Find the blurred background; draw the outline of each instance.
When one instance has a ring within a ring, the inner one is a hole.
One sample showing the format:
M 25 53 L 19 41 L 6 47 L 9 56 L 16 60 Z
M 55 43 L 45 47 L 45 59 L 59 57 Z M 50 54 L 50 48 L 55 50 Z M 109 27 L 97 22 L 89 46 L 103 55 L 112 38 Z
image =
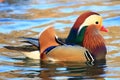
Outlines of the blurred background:
M 56 80 L 83 79 L 115 79 L 119 80 L 120 78 L 119 74 L 120 74 L 120 43 L 120 0 L 98 0 L 100 1 L 94 0 L 0 0 L 0 80 L 18 80 L 33 79 L 49 80 L 51 79 Z M 53 65 L 49 67 L 43 66 L 46 68 L 42 68 L 39 62 L 39 60 L 32 60 L 26 59 L 24 55 L 19 51 L 5 49 L 4 46 L 18 46 L 23 45 L 18 37 L 31 37 L 35 38 L 38 37 L 39 32 L 45 28 L 46 27 L 52 25 L 56 30 L 57 35 L 64 38 L 67 36 L 70 29 L 79 15 L 86 11 L 93 11 L 99 13 L 103 18 L 103 25 L 110 31 L 107 33 L 102 33 L 103 37 L 105 38 L 108 52 L 107 55 L 107 64 L 102 66 L 92 67 L 90 67 L 82 65 L 82 67 L 78 65 L 71 64 L 69 68 L 69 66 L 59 66 Z M 52 73 L 49 72 L 51 71 Z

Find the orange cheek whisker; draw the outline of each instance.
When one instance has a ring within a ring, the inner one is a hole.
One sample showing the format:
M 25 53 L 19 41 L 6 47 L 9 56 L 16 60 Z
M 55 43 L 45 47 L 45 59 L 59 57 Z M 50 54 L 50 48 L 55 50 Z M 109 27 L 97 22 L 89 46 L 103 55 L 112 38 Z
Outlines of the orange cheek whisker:
M 90 27 L 86 30 L 83 42 L 83 46 L 87 48 L 90 52 L 95 52 L 93 51 L 97 48 L 95 47 L 104 46 L 104 40 L 100 34 L 99 34 L 98 30 L 96 30 L 92 27 Z

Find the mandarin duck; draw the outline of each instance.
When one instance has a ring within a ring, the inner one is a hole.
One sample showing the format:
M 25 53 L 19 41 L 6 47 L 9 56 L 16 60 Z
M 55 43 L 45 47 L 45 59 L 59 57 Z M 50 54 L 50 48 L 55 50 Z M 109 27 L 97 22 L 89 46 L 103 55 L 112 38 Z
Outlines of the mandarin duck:
M 87 12 L 78 17 L 78 18 L 75 23 L 71 29 L 69 34 L 66 40 L 65 44 L 60 45 L 62 44 L 61 43 L 58 39 L 56 35 L 53 27 L 50 27 L 46 29 L 42 32 L 40 33 L 39 40 L 40 48 L 41 58 L 42 60 L 59 61 L 90 61 L 105 60 L 105 57 L 107 52 L 103 37 L 101 35 L 99 31 L 102 31 L 107 32 L 108 30 L 102 26 L 102 18 L 98 13 L 92 12 Z

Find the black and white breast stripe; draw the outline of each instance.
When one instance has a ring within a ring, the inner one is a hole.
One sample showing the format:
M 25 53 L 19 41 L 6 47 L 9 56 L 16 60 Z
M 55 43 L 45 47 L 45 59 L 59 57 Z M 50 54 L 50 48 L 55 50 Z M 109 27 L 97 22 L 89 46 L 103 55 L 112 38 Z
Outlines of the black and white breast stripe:
M 84 53 L 86 58 L 88 62 L 94 62 L 94 59 L 90 52 L 87 50 L 86 49 L 85 53 Z

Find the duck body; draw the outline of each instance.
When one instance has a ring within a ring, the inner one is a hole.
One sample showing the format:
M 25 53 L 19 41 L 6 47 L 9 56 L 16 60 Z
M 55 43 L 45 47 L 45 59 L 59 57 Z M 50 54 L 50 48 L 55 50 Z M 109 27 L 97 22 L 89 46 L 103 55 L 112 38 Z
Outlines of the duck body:
M 63 45 L 59 46 L 58 46 L 53 49 L 49 52 L 47 53 L 43 53 L 43 56 L 41 56 L 42 60 L 53 61 L 84 61 L 82 62 L 87 61 L 84 53 L 86 49 L 79 46 L 64 45 Z M 82 56 L 84 57 L 79 57 Z
M 82 62 L 89 61 L 93 58 L 92 57 L 87 49 L 83 47 L 76 45 L 70 45 L 64 44 L 58 40 L 59 39 L 55 36 L 55 32 L 53 31 L 55 31 L 53 27 L 47 27 L 44 31 L 40 33 L 39 41 L 40 45 L 41 60 L 46 61 L 80 61 Z M 90 57 L 87 56 L 90 55 Z

